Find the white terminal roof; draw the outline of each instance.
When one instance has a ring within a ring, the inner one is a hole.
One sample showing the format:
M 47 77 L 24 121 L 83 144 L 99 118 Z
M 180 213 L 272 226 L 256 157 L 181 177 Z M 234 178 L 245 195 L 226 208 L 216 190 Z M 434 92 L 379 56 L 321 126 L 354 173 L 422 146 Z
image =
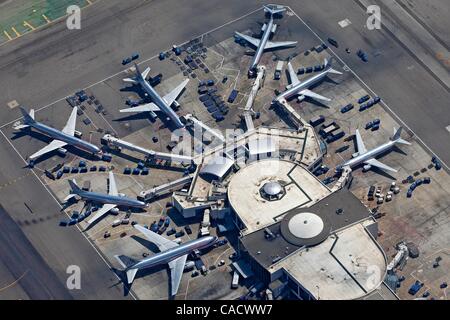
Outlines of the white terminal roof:
M 218 155 L 213 157 L 206 163 L 208 164 L 203 165 L 200 171 L 201 174 L 210 174 L 220 179 L 222 179 L 229 169 L 234 165 L 234 161 L 228 158 L 221 155 Z
M 272 153 L 278 150 L 277 145 L 278 137 L 265 136 L 259 135 L 257 135 L 253 138 L 249 139 L 248 146 L 249 152 L 249 156 L 254 156 L 262 154 Z
M 312 204 L 330 194 L 330 190 L 305 168 L 290 161 L 275 159 L 267 159 L 253 162 L 242 168 L 231 177 L 228 187 L 228 199 L 231 206 L 247 229 L 243 233 L 249 233 L 258 230 L 279 220 L 283 217 L 285 213 L 294 208 Z M 281 199 L 270 201 L 263 198 L 260 193 L 260 189 L 266 186 L 266 184 L 274 181 L 283 186 L 286 193 Z
M 307 212 L 303 212 L 295 215 L 289 220 L 288 227 L 290 232 L 295 236 L 299 238 L 307 239 L 315 237 L 321 233 L 324 227 L 324 224 L 322 218 L 315 214 Z
M 274 272 L 282 268 L 287 272 L 289 276 L 299 283 L 317 299 L 328 300 L 348 300 L 361 298 L 379 287 L 384 278 L 386 271 L 386 259 L 383 252 L 365 229 L 362 223 L 358 223 L 339 232 L 335 235 L 331 235 L 321 244 L 291 255 L 272 266 L 269 271 Z

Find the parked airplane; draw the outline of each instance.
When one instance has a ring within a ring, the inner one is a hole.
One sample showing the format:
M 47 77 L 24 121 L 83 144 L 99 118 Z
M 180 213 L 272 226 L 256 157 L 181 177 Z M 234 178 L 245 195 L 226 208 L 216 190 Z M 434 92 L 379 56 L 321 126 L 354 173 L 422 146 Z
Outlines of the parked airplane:
M 327 73 L 339 74 L 341 75 L 342 73 L 332 68 L 331 63 L 331 59 L 329 62 L 326 58 L 324 61 L 324 71 L 321 72 L 302 82 L 298 79 L 297 75 L 290 62 L 288 64 L 288 68 L 290 83 L 286 88 L 287 90 L 283 92 L 274 98 L 272 103 L 279 102 L 284 99 L 286 100 L 298 94 L 300 101 L 307 97 L 313 98 L 318 100 L 331 101 L 331 99 L 325 97 L 313 92 L 309 88 L 321 81 L 329 74 Z
M 128 284 L 132 284 L 133 281 L 138 270 L 149 268 L 163 264 L 168 264 L 171 274 L 171 292 L 172 296 L 176 295 L 179 287 L 186 262 L 188 254 L 196 250 L 199 250 L 213 245 L 216 241 L 218 237 L 209 236 L 203 237 L 185 242 L 186 243 L 179 244 L 147 229 L 137 224 L 133 226 L 139 231 L 151 242 L 158 246 L 160 252 L 152 256 L 139 261 L 123 255 L 115 256 L 119 262 L 123 267 L 127 277 Z
M 101 193 L 82 190 L 77 184 L 75 180 L 68 180 L 71 187 L 71 193 L 64 200 L 65 202 L 74 197 L 78 197 L 85 201 L 89 201 L 95 205 L 101 205 L 95 213 L 95 215 L 87 222 L 90 225 L 101 218 L 110 211 L 118 212 L 117 206 L 143 208 L 149 206 L 144 202 L 130 198 L 118 193 L 117 187 L 113 173 L 110 170 L 109 175 L 109 190 L 108 194 Z
M 286 10 L 286 8 L 282 6 L 274 5 L 264 5 L 264 11 L 270 13 L 270 19 L 268 23 L 263 25 L 262 30 L 263 34 L 261 39 L 257 39 L 250 36 L 245 35 L 236 31 L 235 34 L 237 37 L 242 39 L 246 41 L 255 47 L 256 47 L 256 50 L 248 72 L 249 77 L 252 77 L 256 75 L 256 68 L 259 62 L 264 51 L 265 50 L 278 48 L 295 46 L 297 43 L 297 41 L 287 41 L 277 42 L 269 41 L 270 34 L 274 33 L 278 25 L 274 24 L 273 15 L 280 13 Z
M 100 148 L 91 143 L 75 137 L 75 131 L 77 111 L 77 107 L 74 107 L 72 112 L 65 126 L 61 131 L 46 125 L 35 120 L 35 116 L 34 109 L 31 109 L 29 114 L 25 109 L 21 107 L 20 108 L 24 118 L 24 124 L 16 126 L 13 129 L 22 130 L 28 128 L 32 128 L 54 139 L 46 146 L 33 154 L 29 157 L 31 165 L 39 157 L 52 151 L 57 150 L 65 154 L 67 150 L 63 148 L 67 145 L 71 145 L 93 154 L 100 154 L 101 152 Z
M 372 166 L 377 167 L 381 169 L 390 171 L 397 172 L 397 170 L 384 164 L 379 161 L 375 159 L 378 155 L 382 154 L 392 149 L 396 144 L 401 144 L 410 145 L 412 144 L 401 138 L 402 126 L 397 131 L 394 127 L 394 134 L 389 141 L 371 150 L 367 150 L 363 142 L 360 134 L 358 128 L 355 133 L 356 137 L 357 150 L 358 148 L 357 154 L 351 159 L 346 161 L 340 165 L 336 167 L 336 171 L 339 172 L 343 170 L 343 168 L 347 166 L 351 168 L 355 167 L 361 164 L 364 164 L 363 169 L 365 171 L 369 170 Z
M 149 96 L 153 102 L 137 106 L 120 110 L 120 112 L 132 113 L 137 112 L 149 112 L 153 115 L 158 111 L 162 112 L 173 121 L 178 128 L 182 128 L 184 126 L 179 117 L 171 107 L 172 103 L 176 103 L 176 99 L 189 81 L 189 79 L 186 79 L 174 89 L 163 97 L 162 98 L 148 82 L 146 78 L 150 71 L 149 66 L 141 73 L 136 63 L 135 65 L 136 71 L 134 78 L 126 78 L 122 81 L 134 84 L 139 84 L 142 88 Z

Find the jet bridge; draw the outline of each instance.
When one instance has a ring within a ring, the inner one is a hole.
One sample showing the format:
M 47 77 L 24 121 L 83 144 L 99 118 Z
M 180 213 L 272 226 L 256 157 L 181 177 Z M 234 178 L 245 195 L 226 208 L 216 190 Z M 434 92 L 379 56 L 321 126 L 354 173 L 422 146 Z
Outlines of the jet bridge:
M 142 191 L 138 197 L 139 200 L 144 201 L 149 201 L 157 197 L 167 193 L 173 191 L 180 189 L 182 187 L 191 183 L 194 177 L 194 174 L 189 174 L 189 175 L 173 181 L 167 183 L 150 189 Z
M 259 89 L 264 86 L 265 73 L 266 67 L 264 66 L 258 66 L 257 69 L 257 76 L 252 87 L 249 97 L 244 108 L 243 116 L 246 124 L 247 131 L 251 131 L 254 130 L 254 126 L 252 118 L 252 116 L 254 112 L 252 108 L 253 106 L 254 100 Z
M 275 102 L 278 106 L 282 107 L 285 112 L 289 115 L 289 117 L 299 131 L 303 131 L 305 122 L 298 112 L 283 98 L 282 98 Z
M 208 126 L 196 118 L 192 115 L 191 114 L 187 114 L 185 117 L 186 120 L 191 123 L 199 126 L 203 129 L 211 134 L 222 142 L 222 143 L 225 142 L 225 138 L 218 130 L 214 130 L 214 129 Z
M 117 147 L 126 149 L 140 153 L 144 155 L 149 159 L 170 160 L 171 162 L 186 163 L 191 163 L 193 160 L 193 158 L 189 156 L 174 154 L 176 153 L 169 153 L 159 152 L 141 147 L 129 142 L 116 138 L 109 134 L 103 135 L 102 141 L 106 142 L 108 145 L 112 145 Z

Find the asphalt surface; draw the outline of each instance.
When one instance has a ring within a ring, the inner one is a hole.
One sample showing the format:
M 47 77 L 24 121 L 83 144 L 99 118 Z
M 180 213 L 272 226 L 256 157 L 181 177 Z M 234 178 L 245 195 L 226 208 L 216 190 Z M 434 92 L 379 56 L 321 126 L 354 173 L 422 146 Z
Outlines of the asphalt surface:
M 1 269 L 2 279 L 8 279 L 7 270 L 16 282 L 11 282 L 10 287 L 17 286 L 21 288 L 14 288 L 16 292 L 21 294 L 25 293 L 27 299 L 72 299 L 70 292 L 59 282 L 57 276 L 45 262 L 37 251 L 24 234 L 21 229 L 0 205 L 0 250 L 2 253 Z M 0 291 L 0 298 L 3 292 L 7 293 L 7 289 Z
M 67 30 L 64 21 L 47 26 L 0 47 L 0 85 L 2 92 L 0 99 L 0 126 L 19 117 L 18 109 L 10 110 L 6 103 L 15 100 L 26 106 L 39 108 L 61 99 L 79 89 L 122 71 L 121 60 L 135 51 L 148 58 L 168 49 L 174 44 L 182 43 L 259 8 L 264 1 L 190 1 L 189 6 L 180 6 L 176 0 L 128 1 L 100 1 L 82 12 L 81 30 Z M 340 1 L 323 0 L 319 1 L 285 1 L 323 40 L 331 36 L 339 42 L 339 48 L 333 49 L 358 76 L 383 99 L 396 114 L 429 146 L 448 164 L 450 160 L 449 134 L 444 127 L 450 124 L 450 114 L 448 110 L 449 93 L 426 69 L 418 60 L 385 30 L 370 31 L 364 28 L 367 16 L 357 1 L 347 0 Z M 45 273 L 47 278 L 65 287 L 67 265 L 78 264 L 82 271 L 82 289 L 65 292 L 55 283 L 46 298 L 64 298 L 69 295 L 76 299 L 120 299 L 123 294 L 115 276 L 88 241 L 75 228 L 58 228 L 59 206 L 31 170 L 23 168 L 24 163 L 2 134 L 0 138 L 0 202 L 19 228 L 12 231 L 19 242 L 27 240 L 31 243 L 39 272 Z M 7 288 L 0 292 L 8 298 L 35 297 L 35 290 L 32 284 L 23 284 L 19 279 L 20 288 L 8 283 L 0 283 Z M 9 271 L 15 265 L 2 256 L 0 272 L 7 280 L 16 281 L 20 274 Z M 240 30 L 239 22 L 226 28 L 207 41 L 220 41 L 231 36 L 233 28 Z M 362 63 L 354 53 L 359 47 L 369 53 L 369 63 Z M 347 17 L 353 24 L 343 29 L 337 23 Z M 352 48 L 351 55 L 344 52 L 346 47 Z M 37 254 L 41 255 L 43 261 L 38 261 Z M 25 201 L 34 213 L 28 211 Z
M 14 299 L 21 298 L 25 294 L 31 299 L 66 299 L 72 297 L 76 299 L 119 299 L 124 298 L 122 289 L 117 284 L 118 280 L 91 245 L 77 229 L 68 227 L 64 228 L 58 226 L 60 220 L 64 218 L 59 205 L 29 168 L 23 168 L 25 164 L 1 134 L 0 141 L 1 168 L 0 173 L 0 202 L 7 213 L 3 212 L 0 224 L 1 241 L 2 245 L 0 259 L 0 296 L 4 299 Z M 65 285 L 68 277 L 67 268 L 72 265 L 79 266 L 81 271 L 81 290 L 68 290 Z M 42 281 L 45 285 L 43 292 L 37 293 Z M 22 286 L 22 290 L 13 289 L 18 285 Z M 26 270 L 30 271 L 19 280 Z M 8 214 L 10 219 L 5 218 Z
M 450 112 L 448 112 L 448 103 L 450 95 L 446 88 L 428 72 L 426 68 L 407 50 L 384 29 L 370 31 L 365 27 L 367 16 L 364 9 L 354 0 L 333 1 L 329 0 L 309 1 L 299 3 L 293 2 L 291 7 L 324 41 L 330 36 L 339 42 L 339 48 L 332 48 L 356 74 L 376 93 L 381 97 L 399 118 L 405 122 L 424 143 L 432 149 L 446 164 L 450 166 L 450 133 L 444 128 L 450 124 Z M 369 54 L 369 63 L 363 63 L 354 53 L 360 48 Z M 338 22 L 347 18 L 353 23 L 344 29 L 339 26 Z M 351 48 L 351 54 L 344 53 L 346 47 Z

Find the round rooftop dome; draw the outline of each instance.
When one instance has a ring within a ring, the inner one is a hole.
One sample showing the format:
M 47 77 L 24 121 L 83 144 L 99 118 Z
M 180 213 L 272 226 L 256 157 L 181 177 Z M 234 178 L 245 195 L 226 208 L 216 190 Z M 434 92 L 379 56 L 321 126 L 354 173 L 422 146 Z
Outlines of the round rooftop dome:
M 323 221 L 318 215 L 311 213 L 307 212 L 303 212 L 295 215 L 289 220 L 288 224 L 288 228 L 291 234 L 298 238 L 309 239 L 317 236 L 323 231 L 324 225 Z
M 282 220 L 280 227 L 282 236 L 290 243 L 299 246 L 314 246 L 325 240 L 329 235 L 331 231 L 331 226 L 327 219 L 316 214 L 308 210 L 299 209 L 287 214 Z
M 271 196 L 276 196 L 281 193 L 283 189 L 279 182 L 274 181 L 270 181 L 270 182 L 265 183 L 263 187 L 263 191 L 268 195 Z

